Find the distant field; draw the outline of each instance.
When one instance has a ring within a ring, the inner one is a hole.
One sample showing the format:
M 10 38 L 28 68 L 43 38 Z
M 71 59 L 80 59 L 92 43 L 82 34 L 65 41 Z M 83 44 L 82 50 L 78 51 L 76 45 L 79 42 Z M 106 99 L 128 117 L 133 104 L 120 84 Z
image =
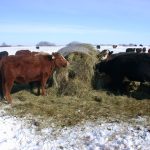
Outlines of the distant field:
M 7 52 L 11 55 L 14 55 L 16 51 L 21 50 L 27 50 L 36 51 L 40 51 L 38 52 L 42 51 L 50 53 L 55 52 L 62 48 L 63 47 L 65 46 L 42 46 L 38 49 L 36 49 L 36 46 L 18 46 L 16 47 L 0 47 L 0 51 L 9 51 Z
M 66 46 L 64 45 L 60 45 L 62 46 L 42 46 L 38 49 L 36 49 L 36 46 L 20 46 L 12 47 L 14 46 L 10 47 L 0 47 L 0 51 L 8 51 L 10 55 L 16 54 L 14 53 L 18 50 L 25 50 L 27 49 L 33 51 L 40 51 L 38 52 L 42 51 L 50 53 L 55 52 L 56 52 L 62 48 Z M 101 51 L 105 49 L 109 49 L 110 51 L 114 51 L 114 53 L 123 52 L 125 52 L 127 48 L 130 48 L 126 46 L 117 46 L 117 48 L 113 48 L 112 46 L 101 46 L 101 48 L 97 50 Z M 150 47 L 150 46 L 142 46 L 147 48 L 145 49 L 149 49 Z M 93 47 L 97 48 L 96 47 L 95 44 Z M 137 48 L 140 46 L 135 47 Z

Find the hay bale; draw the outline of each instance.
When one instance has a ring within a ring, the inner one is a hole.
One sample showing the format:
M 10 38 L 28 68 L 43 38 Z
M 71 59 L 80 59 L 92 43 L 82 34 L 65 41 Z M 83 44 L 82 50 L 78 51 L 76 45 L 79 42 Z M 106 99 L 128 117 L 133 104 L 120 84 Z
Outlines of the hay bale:
M 58 52 L 64 56 L 66 56 L 71 53 L 74 52 L 79 52 L 87 54 L 92 55 L 96 53 L 97 54 L 100 52 L 97 50 L 90 44 L 84 43 L 72 42 L 70 43 L 65 47 L 59 50 Z
M 66 66 L 65 68 L 61 68 L 54 71 L 53 75 L 54 85 L 57 87 L 55 88 L 59 88 L 62 83 L 64 83 L 68 82 L 68 69 Z
M 95 64 L 99 62 L 103 56 L 104 54 L 96 50 L 93 46 L 89 44 L 73 42 L 73 43 L 68 44 L 67 46 L 59 50 L 58 52 L 65 56 L 66 58 L 70 63 L 70 65 L 65 71 L 61 69 L 57 72 L 56 73 L 56 81 L 58 81 L 58 93 L 61 95 L 69 95 L 74 96 L 72 95 L 81 96 L 83 95 L 84 91 L 85 92 L 92 89 L 96 89 L 96 90 L 108 87 L 111 81 L 110 77 L 106 75 L 101 75 L 100 73 L 96 72 L 95 71 Z
M 61 69 L 56 74 L 56 76 L 57 80 L 59 75 L 59 82 L 58 89 L 58 93 L 62 95 L 72 95 L 81 96 L 84 92 L 82 91 L 87 91 L 92 88 L 93 88 L 93 83 L 92 85 L 94 74 L 94 69 L 95 65 L 98 61 L 98 60 L 97 56 L 98 52 L 92 45 L 88 44 L 83 44 L 70 44 L 64 48 L 59 51 L 59 53 L 63 54 L 70 63 L 70 65 L 63 73 Z M 68 80 L 66 80 L 66 73 L 68 76 Z

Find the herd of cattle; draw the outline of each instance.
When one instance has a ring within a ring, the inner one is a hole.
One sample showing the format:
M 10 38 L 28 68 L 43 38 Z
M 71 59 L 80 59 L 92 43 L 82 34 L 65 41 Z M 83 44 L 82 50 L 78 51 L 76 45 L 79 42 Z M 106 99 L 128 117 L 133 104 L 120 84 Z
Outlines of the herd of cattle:
M 48 78 L 53 75 L 53 72 L 57 69 L 55 68 L 67 67 L 69 63 L 61 54 L 57 53 L 52 53 L 51 55 L 47 53 L 37 52 L 32 52 L 28 50 L 19 50 L 13 55 L 9 55 L 7 51 L 0 52 L 0 97 L 6 99 L 12 105 L 12 99 L 10 95 L 14 82 L 19 83 L 27 83 L 31 84 L 35 82 L 39 82 L 41 86 L 42 90 L 42 95 L 46 94 L 45 88 Z M 95 69 L 100 73 L 104 73 L 108 74 L 111 78 L 112 83 L 114 87 L 121 89 L 124 78 L 127 78 L 132 81 L 146 82 L 144 81 L 150 82 L 150 50 L 147 54 L 145 49 L 136 49 L 128 48 L 125 52 L 114 54 L 108 50 L 104 50 L 99 53 L 104 54 L 100 62 L 96 65 Z
M 126 52 L 122 52 L 114 54 L 113 55 L 113 51 L 105 50 L 104 50 L 100 53 L 103 53 L 103 57 L 100 59 L 102 60 L 100 63 L 96 64 L 96 70 L 100 73 L 105 73 L 110 76 L 112 88 L 121 90 L 125 90 L 123 88 L 123 83 L 124 79 L 128 79 L 130 81 L 137 81 L 141 83 L 146 82 L 150 82 L 150 50 L 146 53 L 145 49 L 141 49 L 140 53 L 138 48 L 137 52 L 134 48 L 134 52 L 132 48 L 128 48 L 127 50 L 126 48 Z

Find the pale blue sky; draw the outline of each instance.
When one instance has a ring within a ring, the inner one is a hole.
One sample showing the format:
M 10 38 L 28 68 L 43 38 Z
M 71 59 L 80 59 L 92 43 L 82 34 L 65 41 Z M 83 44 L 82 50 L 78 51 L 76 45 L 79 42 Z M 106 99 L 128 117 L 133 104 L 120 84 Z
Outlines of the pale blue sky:
M 47 41 L 52 42 L 58 44 L 66 44 L 72 41 L 86 42 L 94 44 L 98 44 L 102 43 L 107 44 L 131 43 L 142 44 L 150 44 L 150 0 L 1 0 L 0 5 L 0 44 L 3 42 L 14 45 L 18 44 L 33 45 L 40 41 Z

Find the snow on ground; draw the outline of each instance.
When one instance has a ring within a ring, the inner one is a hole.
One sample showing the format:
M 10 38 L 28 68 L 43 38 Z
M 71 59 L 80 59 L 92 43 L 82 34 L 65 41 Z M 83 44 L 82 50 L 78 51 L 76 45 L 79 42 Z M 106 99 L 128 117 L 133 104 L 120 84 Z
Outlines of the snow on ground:
M 27 50 L 40 52 L 42 51 L 47 52 L 51 54 L 52 52 L 56 52 L 62 48 L 66 46 L 64 45 L 60 45 L 62 46 L 42 46 L 38 49 L 36 49 L 36 46 L 20 46 L 12 47 L 14 46 L 10 47 L 0 47 L 0 52 L 3 51 L 8 51 L 9 55 L 14 55 L 16 51 L 21 50 Z M 112 46 L 107 46 L 108 45 L 104 46 L 100 46 L 102 47 L 98 50 L 101 51 L 105 49 L 109 49 L 110 51 L 114 51 L 114 53 L 123 52 L 125 52 L 127 48 L 130 48 L 126 46 L 117 46 L 117 48 L 113 48 Z M 146 47 L 147 51 L 150 47 L 150 46 L 143 46 Z M 132 45 L 132 48 L 143 48 L 141 47 L 133 47 Z M 95 48 L 97 47 L 95 46 L 94 46 Z
M 108 50 L 115 52 L 113 53 L 126 52 L 126 49 L 129 48 L 144 48 L 145 47 L 148 52 L 148 49 L 150 49 L 150 46 L 144 45 L 146 46 L 140 47 L 142 46 L 135 46 L 137 47 L 133 46 L 117 46 L 117 48 L 113 48 L 112 46 L 106 46 L 108 45 L 104 46 L 100 46 L 102 47 L 99 49 L 101 51 L 105 49 L 110 49 Z
M 42 51 L 47 52 L 51 54 L 52 52 L 56 52 L 63 47 L 65 46 L 42 46 L 38 49 L 36 49 L 36 46 L 20 46 L 12 47 L 14 46 L 10 47 L 0 47 L 0 53 L 2 51 L 6 51 L 10 54 L 8 55 L 14 55 L 16 51 L 21 50 L 27 50 L 41 52 Z
M 0 149 L 3 150 L 63 150 L 61 149 L 68 150 L 117 150 L 115 149 L 124 150 L 150 150 L 150 127 L 146 126 L 139 125 L 147 119 L 140 117 L 136 119 L 137 125 L 132 125 L 128 123 L 122 123 L 114 122 L 108 123 L 100 121 L 94 122 L 86 122 L 76 126 L 72 127 L 56 128 L 54 125 L 44 129 L 40 129 L 31 122 L 24 118 L 20 119 L 15 117 L 6 115 L 2 109 L 0 112 Z

